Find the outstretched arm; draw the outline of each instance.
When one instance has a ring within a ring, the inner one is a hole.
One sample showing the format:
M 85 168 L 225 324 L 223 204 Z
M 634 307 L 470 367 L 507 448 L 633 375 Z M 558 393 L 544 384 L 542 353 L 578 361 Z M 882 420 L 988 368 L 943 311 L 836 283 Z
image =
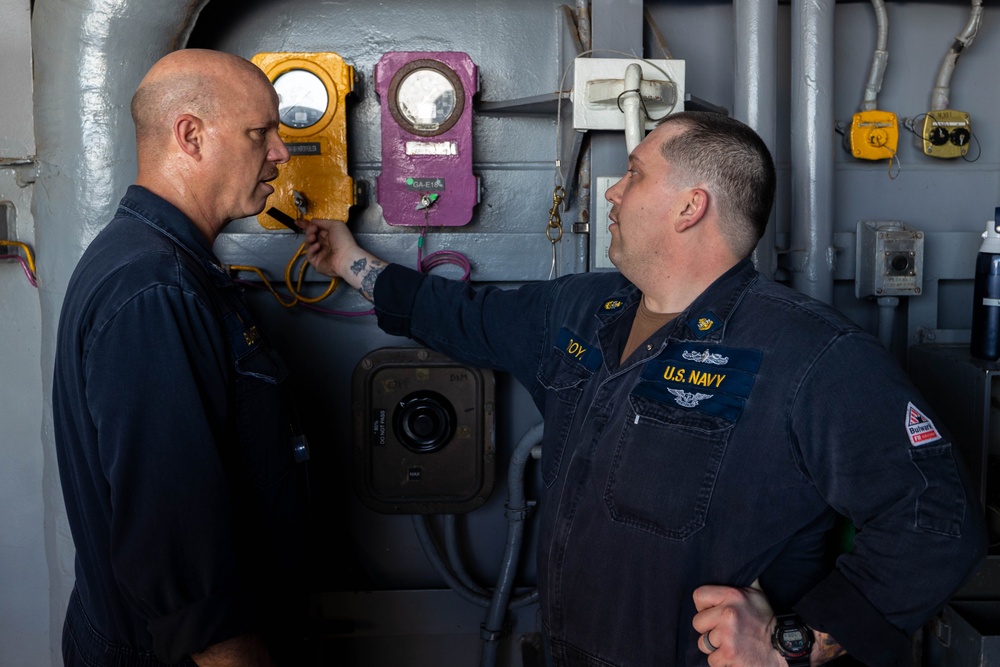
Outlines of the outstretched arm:
M 307 259 L 316 270 L 328 276 L 338 276 L 360 291 L 367 300 L 372 301 L 374 286 L 377 278 L 387 263 L 358 246 L 346 224 L 336 220 L 315 219 L 307 221 L 298 221 L 305 227 Z

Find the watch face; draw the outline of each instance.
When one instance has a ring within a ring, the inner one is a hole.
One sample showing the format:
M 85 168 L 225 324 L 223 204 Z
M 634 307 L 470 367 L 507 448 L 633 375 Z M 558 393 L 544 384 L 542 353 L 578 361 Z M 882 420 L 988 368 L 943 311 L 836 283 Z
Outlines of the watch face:
M 805 635 L 800 629 L 795 628 L 781 630 L 779 637 L 779 641 L 783 649 L 790 653 L 799 653 L 806 649 L 807 644 Z

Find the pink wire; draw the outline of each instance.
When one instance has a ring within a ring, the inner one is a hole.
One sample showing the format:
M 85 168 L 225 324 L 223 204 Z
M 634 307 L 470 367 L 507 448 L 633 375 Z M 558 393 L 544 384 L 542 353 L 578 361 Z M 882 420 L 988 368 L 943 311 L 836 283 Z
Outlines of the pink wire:
M 339 311 L 303 302 L 300 302 L 296 305 L 320 312 L 345 317 L 358 317 L 372 315 L 375 313 L 374 309 L 363 311 Z M 255 283 L 256 282 L 241 279 L 237 279 L 233 282 L 248 286 L 255 289 L 268 290 L 265 286 Z M 281 295 L 291 299 L 291 295 Z
M 18 255 L 5 254 L 7 255 L 0 255 L 0 260 L 17 260 L 20 264 L 29 282 L 32 286 L 37 288 L 37 282 L 35 277 L 32 273 L 26 261 Z

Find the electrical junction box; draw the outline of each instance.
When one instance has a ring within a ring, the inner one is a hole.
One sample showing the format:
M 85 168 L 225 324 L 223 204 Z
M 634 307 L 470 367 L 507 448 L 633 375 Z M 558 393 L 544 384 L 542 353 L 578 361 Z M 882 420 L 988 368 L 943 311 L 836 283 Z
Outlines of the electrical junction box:
M 375 67 L 375 82 L 381 110 L 381 146 L 382 170 L 377 179 L 377 198 L 387 224 L 397 226 L 461 226 L 471 222 L 474 207 L 479 201 L 479 179 L 473 173 L 473 142 L 472 131 L 473 97 L 478 91 L 478 69 L 467 54 L 458 52 L 391 52 L 383 55 Z
M 869 110 L 854 114 L 849 132 L 850 148 L 853 156 L 859 159 L 874 160 L 891 159 L 897 154 L 899 134 L 898 120 L 896 114 L 887 111 L 875 110 Z
M 857 298 L 892 296 L 915 296 L 921 294 L 924 234 L 896 221 L 860 221 L 857 226 L 855 294 Z
M 685 62 L 681 60 L 647 60 L 579 57 L 574 61 L 573 112 L 574 129 L 579 130 L 625 130 L 625 117 L 620 105 L 620 97 L 625 90 L 625 70 L 631 64 L 638 63 L 643 71 L 639 88 L 642 101 L 646 111 L 645 129 L 650 130 L 656 126 L 656 120 L 683 108 L 685 77 Z
M 425 348 L 384 348 L 371 352 L 360 361 L 353 374 L 353 472 L 355 492 L 366 506 L 382 514 L 463 513 L 480 507 L 492 492 L 495 475 L 495 395 L 493 371 L 471 368 Z
M 940 158 L 954 158 L 963 156 L 967 154 L 971 137 L 970 115 L 966 112 L 948 109 L 930 111 L 925 114 L 924 123 L 921 134 L 922 139 L 921 143 L 923 152 L 929 156 Z
M 278 166 L 279 176 L 273 183 L 275 191 L 268 200 L 268 208 L 273 207 L 294 218 L 307 216 L 347 221 L 350 207 L 356 203 L 356 193 L 353 179 L 347 174 L 346 98 L 354 87 L 354 68 L 335 53 L 273 52 L 256 54 L 252 60 L 271 80 L 279 97 L 279 133 L 290 153 L 289 162 Z M 258 216 L 259 225 L 268 229 L 285 229 L 283 225 L 264 212 Z

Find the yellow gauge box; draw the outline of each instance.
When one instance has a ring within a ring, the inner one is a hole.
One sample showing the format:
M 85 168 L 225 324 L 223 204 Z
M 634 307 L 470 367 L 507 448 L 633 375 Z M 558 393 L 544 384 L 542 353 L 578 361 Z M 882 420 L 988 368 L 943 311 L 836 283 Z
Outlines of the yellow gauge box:
M 346 99 L 354 87 L 354 68 L 333 52 L 266 52 L 257 54 L 251 59 L 270 79 L 279 97 L 279 133 L 289 150 L 291 159 L 279 168 L 279 177 L 273 184 L 276 192 L 268 199 L 268 208 L 275 207 L 294 218 L 303 217 L 347 220 L 350 207 L 356 203 L 354 180 L 347 174 Z M 270 229 L 284 229 L 282 225 L 265 213 L 258 215 L 260 226 Z
M 963 156 L 967 154 L 971 136 L 970 114 L 962 111 L 945 109 L 929 111 L 925 114 L 923 129 L 921 134 L 923 151 L 926 155 L 939 158 L 954 158 Z
M 853 116 L 849 134 L 851 151 L 854 157 L 859 159 L 874 160 L 891 159 L 896 153 L 898 148 L 899 132 L 897 116 L 891 112 L 874 109 L 857 113 Z

